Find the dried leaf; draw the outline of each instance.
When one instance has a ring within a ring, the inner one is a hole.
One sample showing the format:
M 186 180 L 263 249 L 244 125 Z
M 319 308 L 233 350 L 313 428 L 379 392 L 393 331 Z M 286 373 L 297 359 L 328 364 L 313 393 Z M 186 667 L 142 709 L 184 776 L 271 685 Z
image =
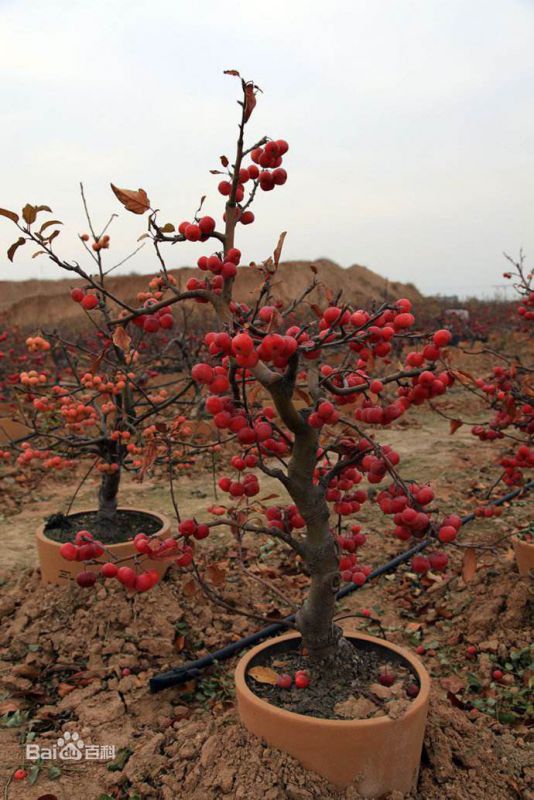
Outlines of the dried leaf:
M 224 168 L 228 167 L 229 163 L 229 162 L 228 158 L 224 155 L 221 155 L 220 158 L 221 163 Z
M 60 697 L 64 697 L 75 689 L 74 685 L 65 682 L 61 682 L 57 688 L 57 692 Z
M 171 233 L 175 231 L 175 226 L 171 223 L 166 223 L 161 229 L 162 232 L 167 233 Z
M 463 557 L 462 570 L 462 576 L 465 582 L 467 583 L 471 581 L 476 573 L 477 569 L 477 556 L 475 548 L 467 548 Z
M 281 232 L 278 243 L 275 250 L 273 254 L 274 264 L 278 266 L 284 242 L 287 232 Z
M 48 227 L 52 225 L 60 225 L 64 224 L 61 221 L 57 220 L 51 220 L 44 222 L 41 226 L 38 233 L 41 233 Z
M 113 343 L 123 351 L 127 353 L 130 349 L 131 342 L 131 338 L 124 328 L 120 325 L 115 328 L 112 339 L 113 339 Z
M 150 202 L 146 193 L 143 189 L 134 190 L 122 189 L 110 184 L 113 191 L 116 196 L 126 209 L 136 214 L 142 214 L 150 208 Z
M 209 565 L 206 571 L 206 575 L 214 586 L 221 586 L 225 583 L 226 577 L 226 571 L 220 568 L 218 564 L 214 563 L 214 564 Z
M 19 216 L 14 212 L 4 209 L 0 208 L 0 215 L 8 218 L 12 220 L 13 222 L 18 223 L 19 219 Z
M 13 713 L 21 708 L 21 703 L 12 699 L 8 699 L 0 702 L 0 716 L 3 716 L 7 714 Z
M 318 272 L 317 268 L 314 264 L 310 264 L 309 267 L 312 272 L 316 275 L 318 274 Z
M 30 204 L 26 204 L 22 211 L 23 218 L 28 224 L 32 224 L 35 220 L 37 215 L 37 211 L 35 207 Z
M 236 70 L 232 69 L 228 70 L 224 70 L 224 74 L 231 75 L 231 76 L 240 77 L 240 73 Z
M 257 682 L 264 684 L 277 685 L 278 675 L 272 668 L 264 666 L 257 666 L 250 669 L 247 674 Z
M 190 598 L 194 596 L 197 592 L 198 588 L 196 581 L 192 579 L 185 583 L 182 588 L 182 592 L 185 597 Z
M 8 259 L 12 262 L 16 251 L 19 247 L 25 244 L 26 240 L 21 236 L 17 241 L 10 246 L 7 252 Z
M 245 124 L 248 121 L 256 105 L 256 98 L 254 90 L 254 86 L 251 82 L 245 86 L 245 99 L 244 120 Z
M 42 211 L 50 212 L 51 214 L 52 210 L 48 205 L 39 205 L 35 207 L 36 214 Z
M 181 635 L 180 635 L 176 638 L 175 643 L 175 647 L 178 652 L 180 652 L 184 649 L 185 645 L 185 636 Z
M 453 435 L 464 423 L 460 420 L 455 419 L 450 421 L 450 435 Z
M 46 251 L 40 250 L 41 251 L 37 251 L 32 255 L 32 259 L 41 255 L 47 255 Z
M 211 173 L 209 174 L 219 175 L 226 174 L 220 170 L 212 169 L 208 171 Z

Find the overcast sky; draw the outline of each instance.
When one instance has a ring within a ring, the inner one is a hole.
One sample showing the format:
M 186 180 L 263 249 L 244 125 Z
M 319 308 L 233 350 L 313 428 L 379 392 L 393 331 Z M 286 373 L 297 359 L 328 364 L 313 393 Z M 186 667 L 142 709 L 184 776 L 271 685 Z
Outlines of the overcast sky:
M 26 202 L 49 204 L 68 230 L 55 243 L 65 258 L 84 259 L 74 234 L 85 230 L 77 183 L 83 179 L 95 218 L 103 222 L 113 210 L 121 214 L 112 229 L 111 258 L 121 259 L 145 228 L 145 219 L 123 212 L 109 190 L 109 181 L 128 188 L 144 187 L 166 222 L 191 218 L 200 195 L 207 194 L 205 210 L 215 216 L 222 212 L 215 177 L 208 174 L 222 152 L 231 156 L 236 129 L 238 81 L 222 75 L 224 68 L 236 68 L 263 88 L 247 134 L 254 140 L 265 134 L 289 140 L 287 185 L 258 198 L 255 224 L 240 230 L 240 241 L 246 260 L 258 260 L 270 254 L 281 230 L 288 230 L 284 255 L 289 258 L 329 257 L 344 266 L 362 263 L 391 279 L 411 281 L 426 292 L 481 294 L 502 283 L 503 249 L 515 253 L 522 245 L 534 265 L 534 0 L 275 0 L 265 2 L 156 0 L 0 0 L 0 206 L 17 210 Z M 41 257 L 32 261 L 30 247 L 19 251 L 14 267 L 0 255 L 0 278 L 58 277 L 58 269 Z M 169 267 L 191 264 L 207 250 L 200 245 L 176 245 L 169 254 Z M 158 267 L 149 244 L 122 271 L 154 272 Z M 14 238 L 11 222 L 0 218 L 0 246 L 3 253 Z

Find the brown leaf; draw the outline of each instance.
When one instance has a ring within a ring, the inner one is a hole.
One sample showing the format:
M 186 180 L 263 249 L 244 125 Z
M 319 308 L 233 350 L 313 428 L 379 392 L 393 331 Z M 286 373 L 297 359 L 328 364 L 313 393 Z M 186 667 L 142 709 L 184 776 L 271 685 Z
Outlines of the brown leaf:
M 37 251 L 32 255 L 32 259 L 41 255 L 47 255 L 46 251 L 40 250 L 41 251 Z
M 19 219 L 19 216 L 14 212 L 4 209 L 0 208 L 0 215 L 8 218 L 12 220 L 13 222 L 18 223 Z
M 10 246 L 7 252 L 8 259 L 12 262 L 17 249 L 21 246 L 25 244 L 26 240 L 21 236 L 17 241 Z
M 281 232 L 278 243 L 275 250 L 273 254 L 274 264 L 278 266 L 284 242 L 287 232 Z
M 240 77 L 240 73 L 236 70 L 232 69 L 228 70 L 224 70 L 224 74 L 231 75 L 231 76 Z
M 214 563 L 209 565 L 206 571 L 207 576 L 214 586 L 221 586 L 225 583 L 226 577 L 226 571 L 220 568 L 218 564 Z
M 477 571 L 477 556 L 475 548 L 467 548 L 464 555 L 462 565 L 462 577 L 466 583 L 470 582 L 473 578 Z
M 176 638 L 175 643 L 175 647 L 178 652 L 180 652 L 184 649 L 185 645 L 185 636 L 181 635 Z
M 465 688 L 465 680 L 457 675 L 452 675 L 447 677 L 440 679 L 440 683 L 443 688 L 448 691 L 456 695 L 463 691 Z
M 60 225 L 64 224 L 61 221 L 57 220 L 51 220 L 44 222 L 41 226 L 38 233 L 41 233 L 48 227 L 52 225 Z
M 224 155 L 221 155 L 220 158 L 221 163 L 224 168 L 228 167 L 229 163 L 229 162 L 228 158 Z
M 36 214 L 42 211 L 50 212 L 51 214 L 52 210 L 48 205 L 39 205 L 35 207 Z
M 309 266 L 310 269 L 316 276 L 318 273 L 317 267 L 314 264 L 312 264 L 310 265 Z
M 264 666 L 257 666 L 250 669 L 247 674 L 255 680 L 256 682 L 264 684 L 277 685 L 278 674 L 271 668 Z
M 32 224 L 35 220 L 37 215 L 37 211 L 35 207 L 30 204 L 26 204 L 22 211 L 23 218 L 28 224 Z
M 171 233 L 175 231 L 175 226 L 171 223 L 166 223 L 161 229 L 162 232 L 167 233 Z
M 21 708 L 21 703 L 12 699 L 8 699 L 0 702 L 0 716 L 3 716 L 7 714 L 15 712 Z
M 131 343 L 131 338 L 124 328 L 120 325 L 115 328 L 112 339 L 114 344 L 123 351 L 127 353 L 129 352 Z
M 464 423 L 460 420 L 455 419 L 450 421 L 450 435 L 453 435 Z
M 59 696 L 64 697 L 75 689 L 74 685 L 64 682 L 58 684 L 57 691 Z
M 146 193 L 143 189 L 134 190 L 122 189 L 110 184 L 113 191 L 116 196 L 126 209 L 136 214 L 142 214 L 150 208 L 150 202 Z
M 254 90 L 254 86 L 251 82 L 245 86 L 245 99 L 244 120 L 245 124 L 248 121 L 255 107 L 257 102 Z
M 197 592 L 198 588 L 196 581 L 192 579 L 187 582 L 187 583 L 183 585 L 182 590 L 183 595 L 188 598 L 192 598 Z

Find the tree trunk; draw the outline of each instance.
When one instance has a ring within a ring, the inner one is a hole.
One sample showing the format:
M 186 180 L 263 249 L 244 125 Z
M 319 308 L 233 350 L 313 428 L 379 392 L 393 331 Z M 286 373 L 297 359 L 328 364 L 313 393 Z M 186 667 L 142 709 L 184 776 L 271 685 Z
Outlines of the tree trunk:
M 103 473 L 98 496 L 99 505 L 97 518 L 99 523 L 113 523 L 116 517 L 117 509 L 117 497 L 120 481 L 120 469 L 112 473 Z

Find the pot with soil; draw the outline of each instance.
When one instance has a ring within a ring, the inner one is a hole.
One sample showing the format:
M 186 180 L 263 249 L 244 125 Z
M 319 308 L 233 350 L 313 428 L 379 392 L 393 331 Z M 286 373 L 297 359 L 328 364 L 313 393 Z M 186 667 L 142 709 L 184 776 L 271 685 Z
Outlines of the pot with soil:
M 239 715 L 246 728 L 273 746 L 293 756 L 305 767 L 321 775 L 341 789 L 353 784 L 362 797 L 375 798 L 394 791 L 408 793 L 416 786 L 429 702 L 430 678 L 420 661 L 401 647 L 361 633 L 345 633 L 343 641 L 350 650 L 342 656 L 343 664 L 325 664 L 312 670 L 309 683 L 303 692 L 294 682 L 287 689 L 274 682 L 277 674 L 297 674 L 302 666 L 309 666 L 309 661 L 301 650 L 299 633 L 289 633 L 255 647 L 239 661 L 235 675 Z
M 70 515 L 56 514 L 49 518 L 36 532 L 36 541 L 42 579 L 45 582 L 61 585 L 73 580 L 80 571 L 99 571 L 99 564 L 108 561 L 120 561 L 120 566 L 134 566 L 138 554 L 133 545 L 133 537 L 140 532 L 163 539 L 168 538 L 170 531 L 170 522 L 164 515 L 137 508 L 123 507 L 115 510 L 112 521 L 103 519 L 96 510 L 84 510 Z M 105 554 L 97 559 L 95 564 L 65 560 L 60 553 L 61 544 L 71 542 L 79 530 L 89 530 L 105 547 Z M 169 565 L 169 561 L 159 561 L 143 559 L 143 569 L 156 570 L 160 577 L 164 575 Z
M 528 576 L 534 568 L 534 539 L 530 530 L 512 538 L 512 542 L 519 573 L 522 576 Z

